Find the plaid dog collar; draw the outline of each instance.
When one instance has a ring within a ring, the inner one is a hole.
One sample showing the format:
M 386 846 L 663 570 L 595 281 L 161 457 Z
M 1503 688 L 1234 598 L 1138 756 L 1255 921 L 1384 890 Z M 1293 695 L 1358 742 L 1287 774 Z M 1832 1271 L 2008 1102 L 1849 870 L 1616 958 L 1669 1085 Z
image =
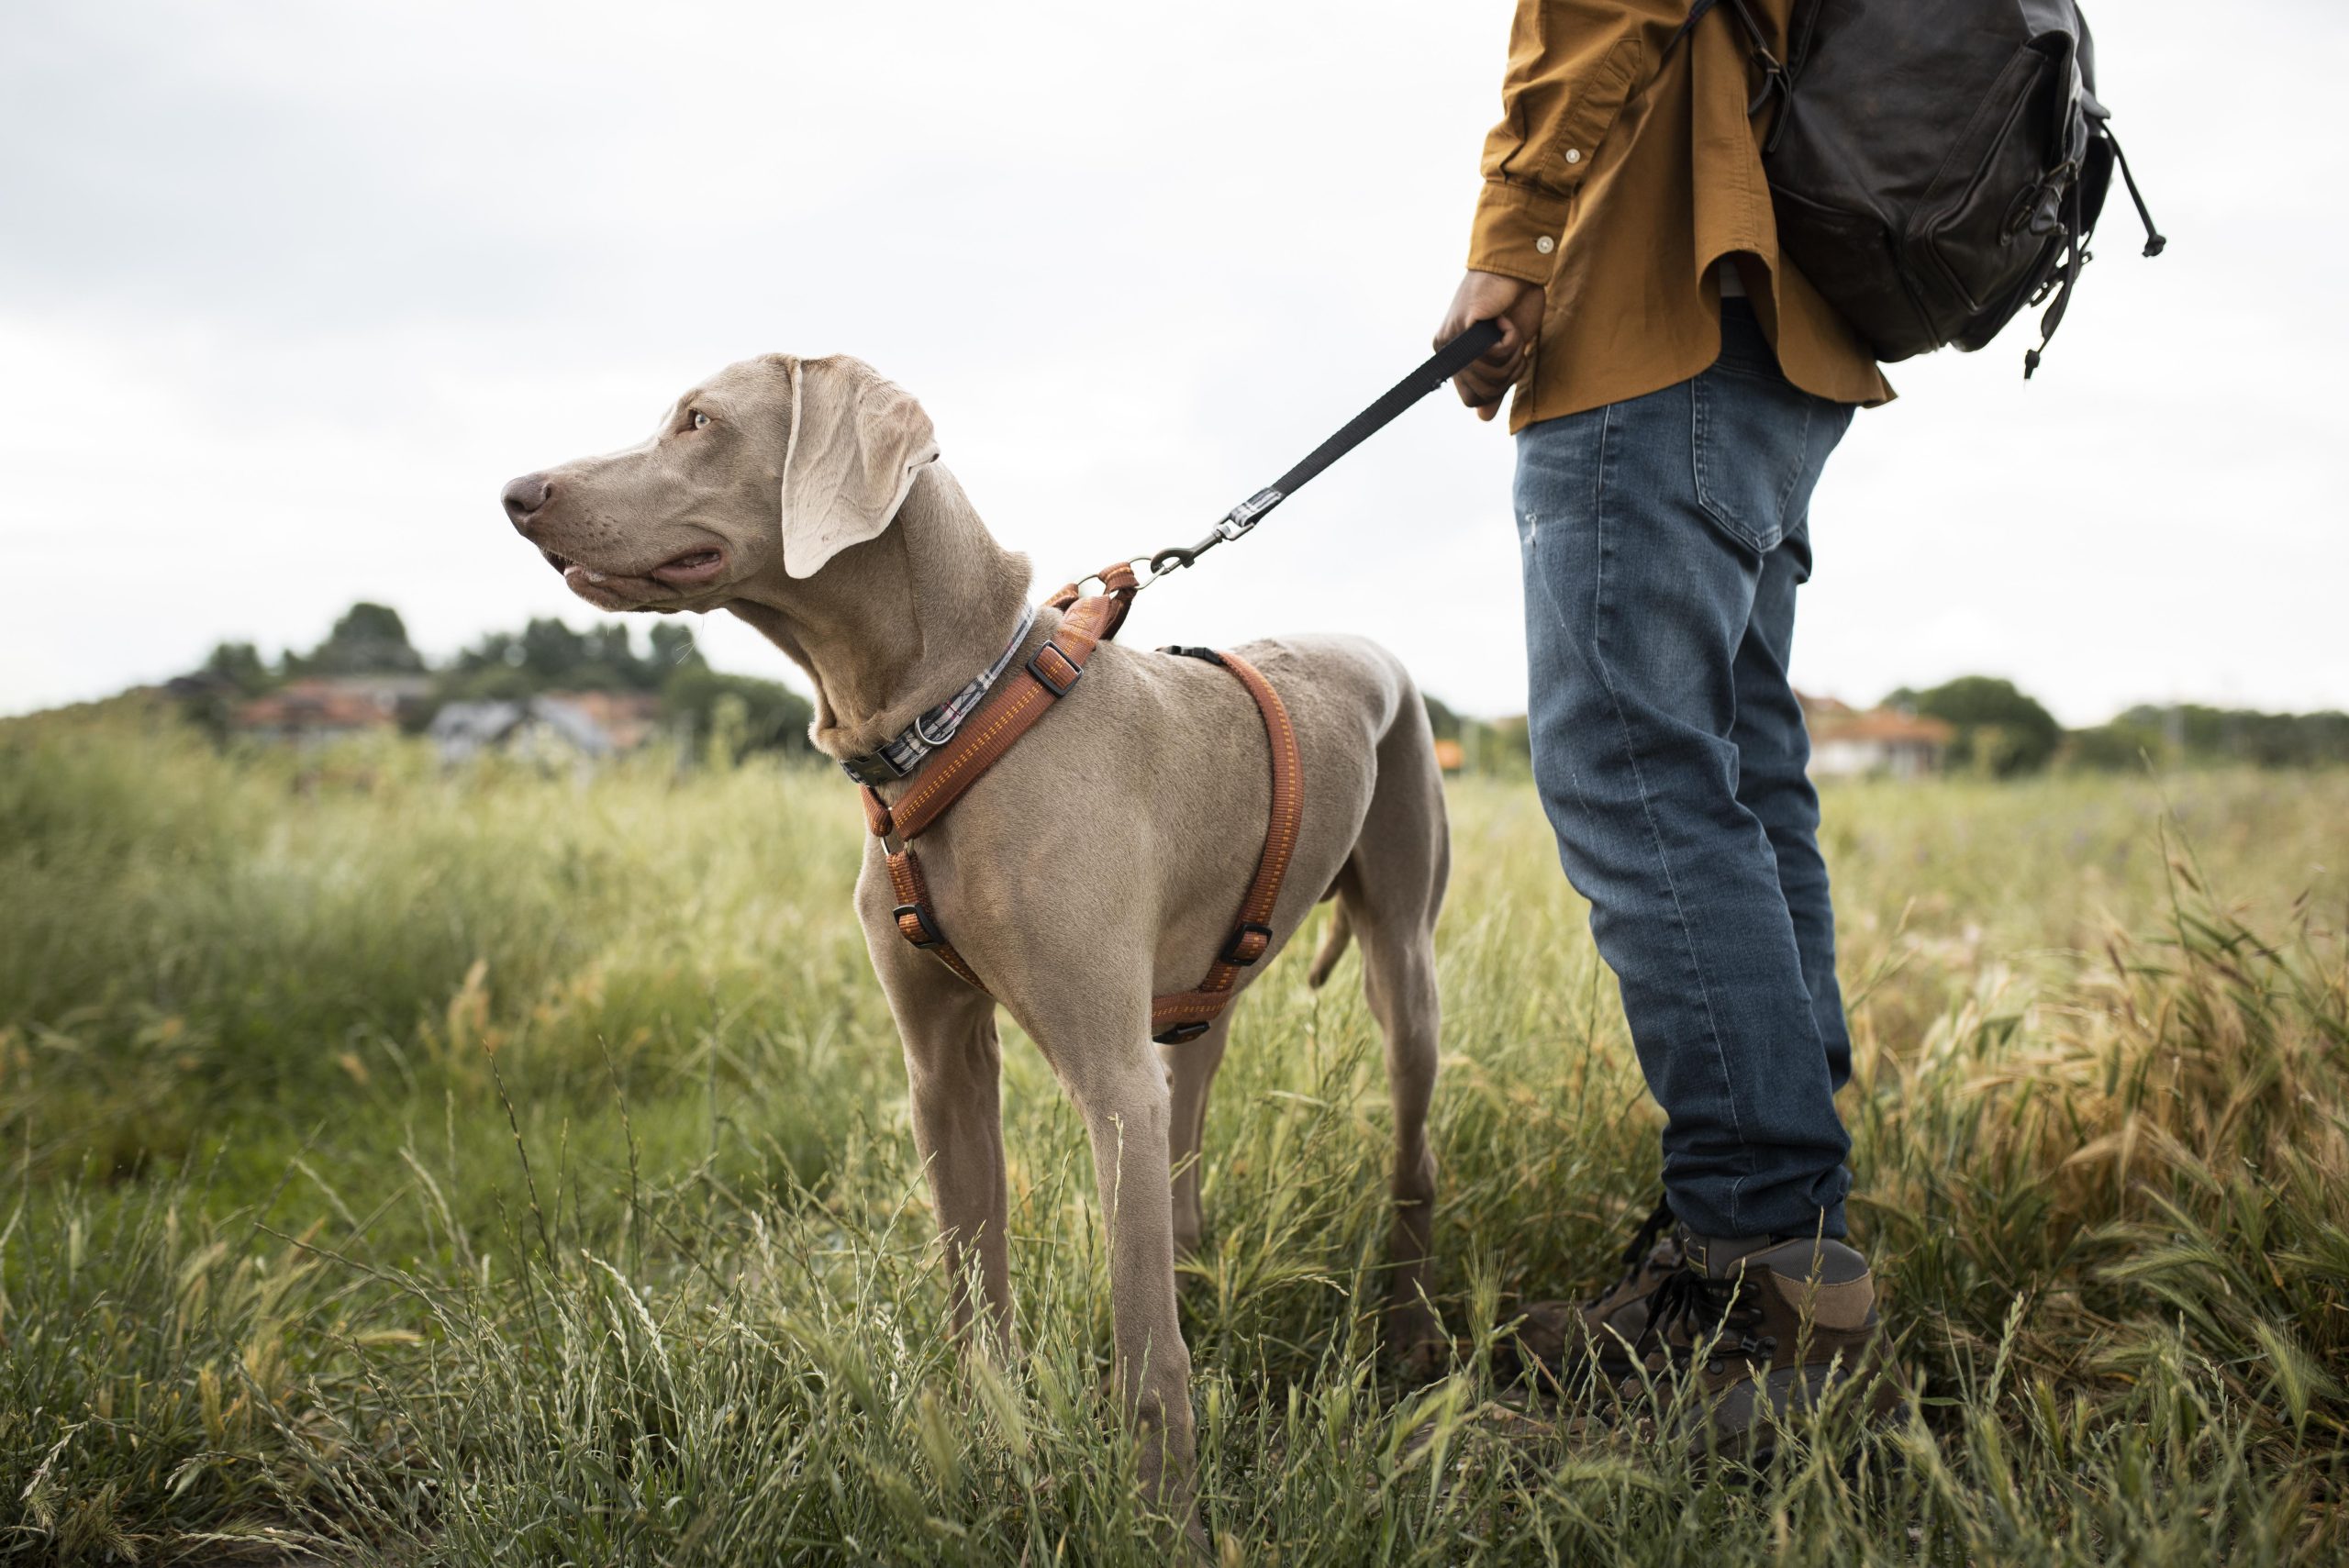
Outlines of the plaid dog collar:
M 849 777 L 860 784 L 876 785 L 911 775 L 929 753 L 950 743 L 962 724 L 976 710 L 992 686 L 1003 676 L 1036 619 L 1033 605 L 1026 606 L 1011 637 L 996 662 L 952 697 L 918 717 L 906 730 L 870 753 L 841 760 L 840 765 Z

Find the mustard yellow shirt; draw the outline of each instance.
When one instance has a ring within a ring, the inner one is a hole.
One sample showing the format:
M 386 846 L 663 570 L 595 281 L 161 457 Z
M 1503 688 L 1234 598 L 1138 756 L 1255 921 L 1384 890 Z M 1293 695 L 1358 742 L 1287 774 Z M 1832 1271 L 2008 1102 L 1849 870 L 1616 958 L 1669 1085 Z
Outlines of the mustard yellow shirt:
M 1531 362 L 1512 400 L 1510 429 L 1669 387 L 1705 370 L 1720 353 L 1718 261 L 1731 256 L 1789 381 L 1811 394 L 1841 403 L 1878 404 L 1893 395 L 1872 356 L 1835 311 L 1777 250 L 1775 219 L 1759 150 L 1771 116 L 1749 118 L 1746 106 L 1754 86 L 1744 36 L 1726 5 L 1718 6 L 1677 48 L 1666 50 L 1687 13 L 1687 0 L 1518 0 L 1502 95 L 1505 116 L 1487 137 L 1467 266 L 1545 285 L 1545 314 Z M 1747 0 L 1781 59 L 1793 0 Z

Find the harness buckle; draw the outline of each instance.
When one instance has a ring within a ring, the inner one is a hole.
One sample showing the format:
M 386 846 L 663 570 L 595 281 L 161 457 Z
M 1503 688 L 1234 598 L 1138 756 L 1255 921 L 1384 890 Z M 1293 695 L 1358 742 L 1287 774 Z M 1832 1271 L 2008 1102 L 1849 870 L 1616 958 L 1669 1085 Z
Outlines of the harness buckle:
M 1078 664 L 1054 643 L 1048 640 L 1028 662 L 1026 671 L 1050 692 L 1055 699 L 1064 697 L 1083 675 L 1083 666 Z M 1047 654 L 1053 656 L 1068 672 L 1064 681 L 1047 672 L 1042 663 Z
M 1219 955 L 1219 962 L 1245 967 L 1259 962 L 1269 948 L 1274 934 L 1269 926 L 1245 921 L 1235 929 Z
M 926 910 L 918 904 L 902 904 L 893 908 L 893 918 L 901 935 L 918 951 L 930 951 L 945 945 L 945 939 L 933 923 Z M 922 934 L 922 940 L 917 940 L 907 932 L 906 921 L 910 915 L 916 927 Z
M 877 751 L 839 760 L 839 765 L 852 781 L 862 785 L 876 785 L 908 777 L 909 770 L 901 768 L 883 751 Z

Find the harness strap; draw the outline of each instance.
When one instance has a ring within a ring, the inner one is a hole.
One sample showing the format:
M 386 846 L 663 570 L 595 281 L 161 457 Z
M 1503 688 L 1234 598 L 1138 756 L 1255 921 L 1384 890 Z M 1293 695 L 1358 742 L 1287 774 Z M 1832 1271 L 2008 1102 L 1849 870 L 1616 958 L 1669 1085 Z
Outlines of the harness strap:
M 863 799 L 869 830 L 883 840 L 887 873 L 896 902 L 892 913 L 900 935 L 916 949 L 931 952 L 960 978 L 983 991 L 987 988 L 942 933 L 911 840 L 926 830 L 1061 697 L 1075 686 L 1092 652 L 1120 624 L 1136 586 L 1130 569 L 1120 567 L 1122 581 L 1104 574 L 1105 594 L 1078 600 L 1074 585 L 1049 603 L 1066 613 L 1042 646 L 963 729 L 952 750 L 931 759 L 918 784 L 892 806 L 871 784 L 863 787 Z
M 910 841 L 921 834 L 1034 725 L 1052 704 L 1074 687 L 1092 651 L 1121 624 L 1132 590 L 1129 586 L 1121 599 L 1114 592 L 1079 599 L 1063 607 L 1057 596 L 1047 605 L 1066 611 L 1061 623 L 1024 667 L 966 725 L 951 750 L 930 762 L 910 790 L 892 806 L 882 807 L 898 838 Z M 867 785 L 868 812 L 880 802 L 877 791 Z
M 931 951 L 959 978 L 985 992 L 985 987 L 967 963 L 939 931 L 925 877 L 910 846 L 886 854 L 887 871 L 897 904 L 894 912 L 900 935 L 918 950 Z
M 1266 731 L 1271 758 L 1272 799 L 1266 840 L 1229 938 L 1197 988 L 1152 997 L 1151 1025 L 1154 1040 L 1176 1044 L 1204 1034 L 1229 1004 L 1241 972 L 1260 961 L 1270 946 L 1274 933 L 1269 923 L 1297 842 L 1302 812 L 1301 765 L 1294 727 L 1277 693 L 1255 668 L 1236 655 L 1202 649 L 1172 649 L 1163 651 L 1216 662 L 1240 680 L 1254 701 Z
M 1082 596 L 1080 584 L 1065 586 L 1045 602 L 1064 612 L 1063 621 L 1029 662 L 965 727 L 952 751 L 932 759 L 916 787 L 892 806 L 870 784 L 863 792 L 868 828 L 883 841 L 898 934 L 917 950 L 931 952 L 963 981 L 985 993 L 986 985 L 945 937 L 910 841 L 928 828 L 1059 699 L 1074 687 L 1093 651 L 1116 634 L 1139 584 L 1130 563 L 1119 563 L 1099 573 L 1103 593 Z M 1301 763 L 1293 726 L 1277 693 L 1254 668 L 1233 654 L 1180 648 L 1164 650 L 1218 664 L 1241 682 L 1259 709 L 1271 748 L 1272 805 L 1266 840 L 1231 931 L 1197 988 L 1152 998 L 1152 1039 L 1173 1044 L 1202 1035 L 1230 1002 L 1241 971 L 1260 961 L 1272 942 L 1271 917 L 1296 845 L 1302 811 Z

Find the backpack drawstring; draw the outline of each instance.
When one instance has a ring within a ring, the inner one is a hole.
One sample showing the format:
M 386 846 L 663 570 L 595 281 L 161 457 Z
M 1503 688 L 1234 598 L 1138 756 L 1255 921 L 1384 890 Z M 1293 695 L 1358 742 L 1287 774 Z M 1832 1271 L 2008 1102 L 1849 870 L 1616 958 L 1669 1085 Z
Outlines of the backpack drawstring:
M 2165 249 L 2166 239 L 2158 230 L 2141 195 L 2121 144 L 2107 127 L 2103 132 L 2105 139 L 2111 148 L 2130 196 L 2137 211 L 2147 237 L 2142 254 L 2147 258 L 2158 256 Z
M 2031 379 L 2063 317 L 2081 270 L 2090 255 L 2087 248 L 2091 237 L 2085 229 L 2084 205 L 2080 183 L 2076 179 L 2067 191 L 2065 203 L 2065 218 L 2071 234 L 2069 251 L 2054 286 L 2052 300 L 2041 321 L 2042 338 L 2039 346 L 2026 351 L 2024 378 Z M 2163 253 L 2167 239 L 2159 232 L 2135 183 L 2120 143 L 2106 126 L 2099 128 L 2116 162 L 2147 237 L 2142 255 L 2150 259 Z

